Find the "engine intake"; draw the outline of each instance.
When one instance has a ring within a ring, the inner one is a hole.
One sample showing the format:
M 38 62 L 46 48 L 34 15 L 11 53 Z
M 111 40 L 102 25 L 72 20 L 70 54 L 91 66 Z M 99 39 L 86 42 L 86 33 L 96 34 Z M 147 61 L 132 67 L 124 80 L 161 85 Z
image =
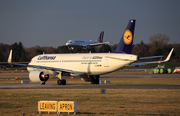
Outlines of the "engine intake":
M 46 82 L 49 78 L 49 74 L 45 74 L 40 70 L 34 70 L 30 72 L 29 75 L 29 79 L 33 82 Z

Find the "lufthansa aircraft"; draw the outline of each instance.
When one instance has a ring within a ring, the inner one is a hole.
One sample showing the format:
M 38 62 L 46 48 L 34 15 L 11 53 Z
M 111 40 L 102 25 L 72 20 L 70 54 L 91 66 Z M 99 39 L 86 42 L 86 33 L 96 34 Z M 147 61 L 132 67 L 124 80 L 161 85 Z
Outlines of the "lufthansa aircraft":
M 93 46 L 97 46 L 107 44 L 111 42 L 103 42 L 104 32 L 103 30 L 100 34 L 99 39 L 98 37 L 97 41 L 91 41 L 93 40 L 88 41 L 84 40 L 70 40 L 66 43 L 66 47 L 67 45 L 69 50 L 73 50 L 75 46 L 76 47 L 83 47 L 84 49 L 88 49 L 92 47 Z
M 28 71 L 29 71 L 29 79 L 33 82 L 38 82 L 42 84 L 46 84 L 44 83 L 49 79 L 49 75 L 57 75 L 59 79 L 58 78 L 57 84 L 60 85 L 66 85 L 66 80 L 62 78 L 67 75 L 72 76 L 80 76 L 83 80 L 87 82 L 91 82 L 93 84 L 99 84 L 99 81 L 100 75 L 106 74 L 117 70 L 121 68 L 129 65 L 132 66 L 137 66 L 145 64 L 165 62 L 169 60 L 172 53 L 173 49 L 171 51 L 168 56 L 164 61 L 145 62 L 137 63 L 133 63 L 139 60 L 137 59 L 143 59 L 159 57 L 160 56 L 146 57 L 138 58 L 138 56 L 133 54 L 131 54 L 132 49 L 133 39 L 135 24 L 136 20 L 130 20 L 127 26 L 117 47 L 115 51 L 111 53 L 92 53 L 70 54 L 45 54 L 39 55 L 34 57 L 29 64 L 12 63 L 11 61 L 12 57 L 12 51 L 11 49 L 9 57 L 7 62 L 13 65 L 17 65 L 26 66 Z

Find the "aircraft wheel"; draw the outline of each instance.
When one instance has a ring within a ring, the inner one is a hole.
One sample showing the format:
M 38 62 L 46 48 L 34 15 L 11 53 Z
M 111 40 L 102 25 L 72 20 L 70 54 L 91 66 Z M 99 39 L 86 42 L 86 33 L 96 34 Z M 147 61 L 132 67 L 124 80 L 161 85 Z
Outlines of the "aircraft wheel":
M 96 79 L 96 84 L 99 84 L 99 79 L 100 78 Z
M 45 85 L 45 82 L 42 82 L 41 85 Z
M 61 79 L 61 84 L 64 85 L 66 85 L 66 80 L 64 78 L 62 81 Z
M 62 83 L 60 79 L 58 80 L 57 81 L 57 85 L 61 85 Z
M 91 84 L 95 84 L 96 83 L 95 80 L 94 76 L 90 76 L 91 80 Z
M 95 84 L 95 82 L 93 81 L 91 81 L 91 84 Z
M 95 77 L 95 84 L 99 84 L 99 77 L 101 76 L 97 75 Z

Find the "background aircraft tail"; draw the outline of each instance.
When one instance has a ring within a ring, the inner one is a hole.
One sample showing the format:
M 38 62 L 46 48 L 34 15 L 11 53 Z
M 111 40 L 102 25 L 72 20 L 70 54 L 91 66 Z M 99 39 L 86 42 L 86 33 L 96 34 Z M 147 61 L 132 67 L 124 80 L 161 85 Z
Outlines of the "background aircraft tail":
M 130 20 L 125 30 L 119 43 L 117 47 L 113 53 L 124 53 L 131 54 L 133 41 L 134 34 L 135 24 L 136 20 Z
M 100 34 L 100 35 L 97 40 L 98 42 L 102 43 L 103 42 L 104 32 L 103 30 Z

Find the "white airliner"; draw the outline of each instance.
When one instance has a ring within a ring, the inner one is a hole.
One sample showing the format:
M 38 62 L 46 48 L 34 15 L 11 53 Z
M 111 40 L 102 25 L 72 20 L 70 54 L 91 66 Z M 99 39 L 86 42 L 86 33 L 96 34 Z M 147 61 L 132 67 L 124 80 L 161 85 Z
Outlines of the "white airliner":
M 73 50 L 75 46 L 76 47 L 83 47 L 84 49 L 88 49 L 92 47 L 93 46 L 97 46 L 107 44 L 111 42 L 103 42 L 104 32 L 103 30 L 100 34 L 99 39 L 98 37 L 97 41 L 95 41 L 89 40 L 91 41 L 83 40 L 70 40 L 66 43 L 66 47 L 67 45 L 69 50 Z
M 115 51 L 111 53 L 93 53 L 71 54 L 45 54 L 39 55 L 34 57 L 29 64 L 12 63 L 11 61 L 12 57 L 12 49 L 10 52 L 9 59 L 8 57 L 8 62 L 12 65 L 17 65 L 26 66 L 28 71 L 29 71 L 29 79 L 33 82 L 38 82 L 42 84 L 46 84 L 44 83 L 49 79 L 49 75 L 57 75 L 59 79 L 57 82 L 58 85 L 66 85 L 66 80 L 62 78 L 62 77 L 66 75 L 73 76 L 80 76 L 83 80 L 87 82 L 91 82 L 93 84 L 99 84 L 99 81 L 100 75 L 106 74 L 117 70 L 128 65 L 135 66 L 152 63 L 158 63 L 165 62 L 169 60 L 172 53 L 173 49 L 171 51 L 168 56 L 164 61 L 145 62 L 137 63 L 133 63 L 139 60 L 140 59 L 155 58 L 160 56 L 145 57 L 139 58 L 138 59 L 138 55 L 131 54 L 132 49 L 133 39 L 135 24 L 136 20 L 130 20 Z

